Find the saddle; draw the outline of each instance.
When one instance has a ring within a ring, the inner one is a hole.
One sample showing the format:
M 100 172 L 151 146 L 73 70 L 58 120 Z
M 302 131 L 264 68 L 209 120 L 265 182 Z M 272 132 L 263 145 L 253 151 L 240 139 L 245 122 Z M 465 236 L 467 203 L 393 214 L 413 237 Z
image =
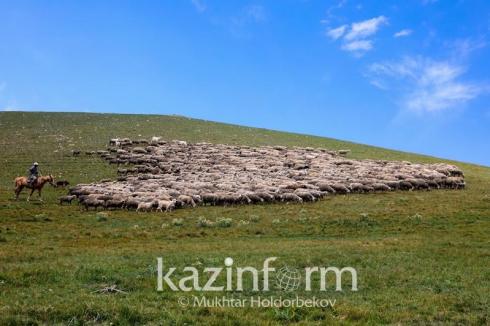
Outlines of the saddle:
M 29 187 L 30 186 L 32 187 L 35 183 L 36 182 L 38 177 L 34 175 L 30 176 L 29 176 L 27 183 Z

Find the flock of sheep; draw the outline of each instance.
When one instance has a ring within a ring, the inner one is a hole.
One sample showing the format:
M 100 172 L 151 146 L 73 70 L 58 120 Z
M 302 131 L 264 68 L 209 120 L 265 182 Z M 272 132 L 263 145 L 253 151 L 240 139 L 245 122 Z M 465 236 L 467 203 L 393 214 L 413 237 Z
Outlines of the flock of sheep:
M 227 205 L 281 202 L 312 202 L 333 194 L 366 193 L 401 190 L 460 189 L 465 188 L 464 173 L 455 166 L 441 163 L 433 164 L 416 164 L 405 161 L 359 160 L 345 158 L 348 151 L 332 151 L 324 149 L 274 146 L 256 147 L 202 143 L 190 144 L 184 141 L 166 141 L 154 136 L 152 140 L 111 139 L 109 150 L 99 151 L 95 153 L 112 164 L 118 164 L 118 177 L 116 181 L 108 180 L 90 184 L 80 184 L 70 189 L 70 195 L 60 200 L 69 202 L 76 198 L 87 209 L 135 209 L 139 211 L 170 211 L 176 208 L 203 205 Z

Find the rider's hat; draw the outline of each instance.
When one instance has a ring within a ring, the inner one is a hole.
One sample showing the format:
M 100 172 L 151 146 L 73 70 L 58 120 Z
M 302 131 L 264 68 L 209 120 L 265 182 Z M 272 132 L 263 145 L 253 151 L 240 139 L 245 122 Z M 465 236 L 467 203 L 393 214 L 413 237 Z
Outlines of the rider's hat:
M 34 162 L 33 165 L 37 166 L 38 164 L 39 166 L 38 162 Z

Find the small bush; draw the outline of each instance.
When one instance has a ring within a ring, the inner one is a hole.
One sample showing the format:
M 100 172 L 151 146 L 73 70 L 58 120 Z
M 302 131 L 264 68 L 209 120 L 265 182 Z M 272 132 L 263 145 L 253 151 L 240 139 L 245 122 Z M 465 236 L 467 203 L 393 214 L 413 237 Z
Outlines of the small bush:
M 246 225 L 250 224 L 250 221 L 244 220 L 240 220 L 239 223 L 241 225 Z
M 200 227 L 213 227 L 215 223 L 205 218 L 201 217 L 200 217 L 197 224 L 199 228 Z
M 260 220 L 260 216 L 256 215 L 251 215 L 250 217 L 250 221 L 254 223 L 258 223 Z
M 179 227 L 184 225 L 184 220 L 181 218 L 174 218 L 172 221 L 172 225 L 175 226 Z
M 299 222 L 300 222 L 304 224 L 308 222 L 309 220 L 309 218 L 305 217 L 301 217 L 299 218 Z
M 279 219 L 274 219 L 272 222 L 272 224 L 280 224 L 281 222 L 281 220 Z
M 413 215 L 409 218 L 416 219 L 422 219 L 422 215 L 418 213 L 417 213 Z
M 108 215 L 107 213 L 103 212 L 100 212 L 96 213 L 96 221 L 100 222 L 107 221 Z
M 217 219 L 216 224 L 218 227 L 227 228 L 232 226 L 233 220 L 230 218 L 220 218 L 222 219 Z

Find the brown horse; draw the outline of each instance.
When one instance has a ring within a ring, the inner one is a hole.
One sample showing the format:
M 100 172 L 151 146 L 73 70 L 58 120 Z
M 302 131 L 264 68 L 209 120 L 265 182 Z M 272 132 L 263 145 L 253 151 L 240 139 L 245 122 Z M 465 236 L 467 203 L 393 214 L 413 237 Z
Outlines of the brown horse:
M 31 189 L 31 191 L 27 199 L 28 202 L 36 189 L 38 192 L 39 198 L 41 202 L 42 200 L 41 195 L 41 191 L 45 184 L 50 183 L 53 187 L 54 185 L 54 179 L 52 175 L 47 175 L 49 176 L 44 176 L 38 177 L 34 183 L 32 185 L 28 184 L 28 178 L 24 176 L 19 177 L 15 178 L 15 190 L 16 200 L 18 200 L 19 195 L 21 191 L 25 188 Z

